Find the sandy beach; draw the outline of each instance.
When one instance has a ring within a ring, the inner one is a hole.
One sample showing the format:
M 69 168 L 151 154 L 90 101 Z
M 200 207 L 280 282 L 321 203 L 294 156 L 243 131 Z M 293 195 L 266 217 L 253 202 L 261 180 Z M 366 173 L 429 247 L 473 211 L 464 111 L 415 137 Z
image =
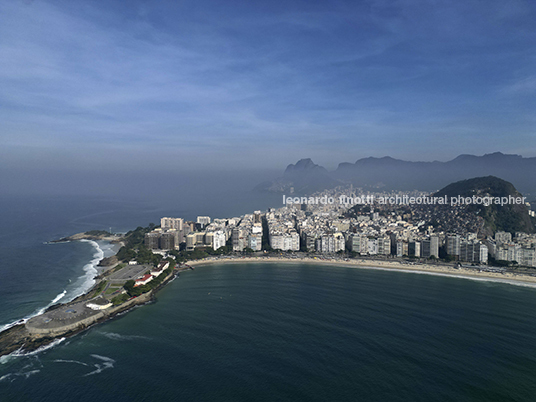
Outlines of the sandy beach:
M 403 261 L 375 261 L 356 259 L 326 259 L 306 257 L 302 258 L 270 257 L 263 256 L 259 257 L 224 257 L 218 258 L 214 257 L 188 262 L 189 266 L 196 267 L 211 264 L 238 263 L 292 263 L 326 265 L 332 265 L 340 267 L 345 267 L 365 269 L 375 269 L 442 276 L 461 278 L 467 279 L 511 284 L 519 286 L 536 287 L 536 277 L 506 272 L 505 273 L 478 271 L 477 269 L 455 268 L 441 265 L 414 263 L 410 263 Z

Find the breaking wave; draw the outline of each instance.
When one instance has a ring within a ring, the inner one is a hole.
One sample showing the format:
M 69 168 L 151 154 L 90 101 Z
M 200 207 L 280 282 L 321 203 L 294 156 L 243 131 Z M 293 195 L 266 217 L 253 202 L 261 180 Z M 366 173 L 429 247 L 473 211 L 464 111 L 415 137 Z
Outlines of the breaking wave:
M 86 242 L 91 244 L 95 248 L 95 252 L 91 261 L 83 267 L 85 275 L 80 276 L 76 282 L 78 283 L 81 282 L 79 286 L 73 290 L 69 296 L 69 301 L 74 299 L 82 295 L 94 286 L 96 282 L 94 278 L 98 275 L 97 267 L 99 263 L 104 257 L 104 252 L 100 246 L 96 241 L 83 239 L 81 242 Z
M 54 347 L 58 345 L 63 342 L 67 338 L 59 338 L 50 343 L 51 344 L 44 345 L 33 351 L 26 352 L 21 348 L 13 352 L 8 355 L 0 356 L 0 364 L 4 364 L 16 357 L 21 357 L 32 356 Z
M 56 304 L 69 302 L 82 295 L 85 293 L 95 285 L 95 277 L 98 273 L 97 267 L 100 261 L 104 258 L 105 254 L 104 250 L 100 246 L 97 242 L 90 240 L 81 240 L 81 242 L 89 242 L 95 249 L 92 260 L 83 267 L 84 274 L 74 281 L 76 287 L 72 290 L 65 289 L 52 299 L 50 303 L 19 320 L 0 326 L 0 333 L 12 327 L 21 324 L 25 324 L 30 319 L 36 316 L 43 314 L 47 309 Z M 73 282 L 70 279 L 69 282 Z
M 52 301 L 44 307 L 27 316 L 22 319 L 0 326 L 0 333 L 12 327 L 17 325 L 24 324 L 30 319 L 35 316 L 43 314 L 48 308 L 56 304 L 65 297 L 68 291 L 64 290 L 55 297 L 54 297 Z

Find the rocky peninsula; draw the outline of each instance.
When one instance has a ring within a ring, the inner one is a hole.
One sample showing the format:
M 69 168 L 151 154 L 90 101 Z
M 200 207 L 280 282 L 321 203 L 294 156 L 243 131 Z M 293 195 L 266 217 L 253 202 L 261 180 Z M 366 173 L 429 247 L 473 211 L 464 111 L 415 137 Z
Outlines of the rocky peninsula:
M 54 305 L 50 307 L 43 313 L 26 320 L 21 320 L 9 328 L 0 333 L 0 356 L 16 353 L 26 353 L 35 351 L 60 339 L 69 337 L 77 334 L 93 325 L 106 321 L 135 306 L 148 303 L 155 300 L 155 294 L 176 276 L 180 270 L 189 268 L 175 266 L 174 260 L 164 261 L 129 264 L 120 262 L 115 255 L 106 259 L 101 260 L 101 265 L 106 268 L 101 274 L 97 276 L 95 285 L 87 292 L 68 303 Z M 106 232 L 96 233 L 93 231 L 77 234 L 54 241 L 49 243 L 86 240 L 100 240 L 123 244 L 131 239 L 127 236 L 115 236 Z M 134 281 L 141 275 L 150 276 L 142 286 Z

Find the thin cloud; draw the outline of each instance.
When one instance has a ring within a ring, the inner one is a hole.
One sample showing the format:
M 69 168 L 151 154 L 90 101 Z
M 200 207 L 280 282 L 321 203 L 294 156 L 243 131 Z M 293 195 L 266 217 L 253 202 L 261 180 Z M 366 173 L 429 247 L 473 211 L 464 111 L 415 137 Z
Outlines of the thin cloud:
M 275 155 L 262 164 L 291 163 L 295 152 L 317 154 L 322 147 L 336 153 L 336 148 L 386 151 L 408 157 L 429 154 L 431 159 L 442 159 L 443 153 L 456 154 L 452 147 L 461 147 L 435 137 L 438 130 L 456 138 L 469 137 L 460 153 L 480 153 L 479 142 L 488 139 L 505 152 L 523 142 L 533 123 L 527 118 L 536 86 L 534 75 L 515 81 L 515 77 L 534 69 L 535 60 L 529 57 L 536 41 L 533 12 L 518 2 L 438 2 L 415 1 L 327 2 L 323 4 L 272 2 L 263 5 L 245 4 L 241 7 L 206 0 L 199 3 L 174 2 L 125 6 L 122 2 L 78 5 L 38 1 L 28 4 L 21 2 L 0 3 L 0 120 L 0 138 L 5 147 L 17 147 L 21 159 L 25 144 L 80 152 L 85 143 L 89 151 L 125 149 L 118 163 L 131 164 L 135 150 L 158 156 L 165 147 L 184 163 L 193 162 L 198 151 L 215 156 L 211 162 L 232 164 L 235 158 L 259 164 L 259 158 L 247 152 L 261 148 Z
M 512 95 L 527 94 L 532 94 L 536 92 L 536 76 L 530 76 L 519 80 L 505 87 L 503 90 L 504 93 Z

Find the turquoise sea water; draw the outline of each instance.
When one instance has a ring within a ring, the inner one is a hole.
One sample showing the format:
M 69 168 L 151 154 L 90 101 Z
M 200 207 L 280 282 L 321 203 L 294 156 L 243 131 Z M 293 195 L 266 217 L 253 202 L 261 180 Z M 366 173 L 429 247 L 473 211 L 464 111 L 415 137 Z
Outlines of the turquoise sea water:
M 330 266 L 274 263 L 208 265 L 182 274 L 158 294 L 157 302 L 141 307 L 36 354 L 0 359 L 0 401 L 273 401 L 356 401 L 460 401 L 533 401 L 536 394 L 536 291 L 530 288 L 436 276 Z M 79 231 L 81 227 L 99 228 L 116 218 L 116 224 L 131 225 L 160 216 L 164 212 L 145 204 L 106 210 L 102 203 L 75 204 L 71 202 L 58 210 L 56 199 L 47 210 L 40 201 L 33 216 L 26 218 L 31 202 L 3 220 L 12 224 L 0 229 L 0 303 L 0 325 L 22 317 L 44 306 L 64 290 L 71 291 L 96 252 L 91 244 L 73 243 L 45 246 L 40 241 Z

